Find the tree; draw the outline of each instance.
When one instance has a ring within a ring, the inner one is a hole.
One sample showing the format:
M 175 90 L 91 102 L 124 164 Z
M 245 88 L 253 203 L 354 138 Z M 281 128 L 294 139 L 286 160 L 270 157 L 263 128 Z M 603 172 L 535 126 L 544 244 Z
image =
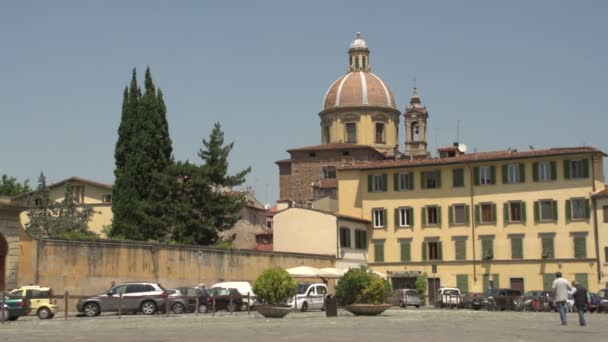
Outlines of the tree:
M 23 183 L 19 183 L 15 177 L 10 177 L 4 173 L 0 180 L 0 196 L 15 196 L 32 191 L 29 185 L 29 180 L 25 180 Z
M 30 220 L 26 225 L 26 230 L 35 235 L 41 237 L 65 237 L 69 236 L 84 237 L 96 236 L 96 234 L 88 230 L 88 223 L 95 212 L 89 205 L 79 204 L 75 201 L 73 194 L 73 187 L 69 182 L 65 184 L 64 199 L 62 202 L 55 202 L 49 199 L 49 192 L 44 175 L 41 173 L 37 188 L 31 199 L 28 215 Z

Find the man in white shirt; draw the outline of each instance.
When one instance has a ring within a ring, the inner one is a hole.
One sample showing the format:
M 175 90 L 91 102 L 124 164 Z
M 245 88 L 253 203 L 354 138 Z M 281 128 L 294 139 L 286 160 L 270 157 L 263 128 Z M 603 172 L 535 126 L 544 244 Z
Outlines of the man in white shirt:
M 560 318 L 563 325 L 567 325 L 567 313 L 566 302 L 568 299 L 568 295 L 574 293 L 574 291 L 569 281 L 563 278 L 562 277 L 562 272 L 558 272 L 555 274 L 556 278 L 552 285 L 554 301 L 557 307 L 560 314 Z

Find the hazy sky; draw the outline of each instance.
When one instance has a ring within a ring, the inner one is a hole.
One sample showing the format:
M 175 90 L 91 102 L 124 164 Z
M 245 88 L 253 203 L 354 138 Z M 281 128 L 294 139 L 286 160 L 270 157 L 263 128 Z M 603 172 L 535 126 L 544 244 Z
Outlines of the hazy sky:
M 287 149 L 321 143 L 319 113 L 326 89 L 346 71 L 349 45 L 359 30 L 371 49 L 371 67 L 393 89 L 399 109 L 403 111 L 411 94 L 414 77 L 430 116 L 429 143 L 432 150 L 456 141 L 456 126 L 460 120 L 460 142 L 467 144 L 471 152 L 513 148 L 521 149 L 589 145 L 608 151 L 608 42 L 608 1 L 596 1 L 160 1 L 0 1 L 0 171 L 35 185 L 39 172 L 43 170 L 50 183 L 74 176 L 113 183 L 114 151 L 120 117 L 122 92 L 136 66 L 142 83 L 145 67 L 150 65 L 156 85 L 164 91 L 175 158 L 200 163 L 197 153 L 217 120 L 222 124 L 227 140 L 236 142 L 231 157 L 231 171 L 253 166 L 246 183 L 254 187 L 260 201 L 271 203 L 278 198 L 278 168 L 274 161 L 287 158 Z M 400 126 L 400 146 L 402 150 L 405 130 Z

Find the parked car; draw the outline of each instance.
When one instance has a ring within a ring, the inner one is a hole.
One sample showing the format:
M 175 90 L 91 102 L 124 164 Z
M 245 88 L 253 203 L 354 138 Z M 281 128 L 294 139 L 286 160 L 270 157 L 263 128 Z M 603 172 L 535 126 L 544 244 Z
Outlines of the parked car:
M 588 308 L 587 306 L 588 311 L 592 313 L 597 311 L 599 306 L 600 300 L 599 296 L 595 293 L 588 292 L 589 297 L 589 301 Z
M 474 292 L 469 292 L 465 294 L 461 294 L 461 307 L 471 309 L 478 310 L 481 308 L 481 304 L 480 298 L 482 297 L 482 293 Z
M 9 296 L 12 298 L 21 298 L 29 300 L 29 306 L 30 310 L 29 314 L 36 315 L 41 319 L 49 319 L 53 317 L 57 311 L 58 307 L 52 297 L 52 289 L 35 285 L 31 285 L 27 286 L 24 286 L 11 290 Z
M 30 311 L 29 300 L 26 299 L 19 296 L 7 295 L 3 292 L 0 292 L 0 298 L 4 297 L 4 320 L 13 321 L 17 320 L 19 317 L 28 315 Z M 0 313 L 0 320 L 2 317 Z
M 118 285 L 109 290 L 105 293 L 79 300 L 76 306 L 77 311 L 83 313 L 89 317 L 97 316 L 103 312 L 117 312 L 119 308 L 120 295 L 122 294 L 122 311 L 134 313 L 141 312 L 147 315 L 151 315 L 157 312 L 159 308 L 163 308 L 166 304 L 168 295 L 164 288 L 158 283 L 140 282 L 131 282 Z
M 294 301 L 294 298 L 290 298 L 287 303 L 290 307 L 296 308 L 304 312 L 310 309 L 316 309 L 325 310 L 325 298 L 327 294 L 327 286 L 322 283 L 300 283 L 298 286 L 297 293 Z
M 421 304 L 421 299 L 416 289 L 397 289 L 392 291 L 390 295 L 387 298 L 386 303 L 394 305 L 398 305 L 402 308 L 409 306 L 414 306 L 417 308 L 419 308 Z
M 248 311 L 248 304 L 236 288 L 227 288 L 215 287 L 206 291 L 208 295 L 205 298 L 203 304 L 199 305 L 199 311 L 204 313 L 212 310 L 213 306 L 213 300 L 215 300 L 215 310 L 226 310 L 230 312 L 239 311 Z
M 520 290 L 507 288 L 501 288 L 488 291 L 482 300 L 481 304 L 485 306 L 489 311 L 496 310 L 515 310 L 517 306 L 518 301 L 522 295 Z
M 521 299 L 522 303 L 521 302 L 522 311 L 551 311 L 553 304 L 552 295 L 550 291 L 536 290 L 532 290 L 534 291 L 529 291 L 524 294 Z
M 208 293 L 204 288 L 194 287 L 179 287 L 174 290 L 168 290 L 169 292 L 170 307 L 173 313 L 179 314 L 186 312 L 195 312 L 197 309 L 197 296 L 199 300 L 199 306 L 207 303 L 207 297 L 209 297 Z
M 255 304 L 255 299 L 256 297 L 251 285 L 248 281 L 230 281 L 228 282 L 224 282 L 218 283 L 213 285 L 212 288 L 233 288 L 237 290 L 243 297 L 250 296 L 250 298 L 245 300 L 248 304 L 248 305 L 253 307 Z
M 450 287 L 442 287 L 438 289 L 435 300 L 435 306 L 440 308 L 445 307 L 461 307 L 461 293 L 458 288 Z
M 597 294 L 599 301 L 597 307 L 597 312 L 608 312 L 608 287 L 597 292 Z

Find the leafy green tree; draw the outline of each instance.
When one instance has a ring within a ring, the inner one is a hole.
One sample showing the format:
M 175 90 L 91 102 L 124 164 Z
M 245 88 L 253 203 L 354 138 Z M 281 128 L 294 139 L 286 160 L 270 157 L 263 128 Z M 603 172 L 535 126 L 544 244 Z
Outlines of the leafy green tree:
M 29 180 L 25 180 L 23 183 L 19 183 L 15 177 L 10 177 L 4 173 L 0 180 L 0 196 L 14 196 L 18 195 L 32 191 L 29 185 Z
M 417 292 L 418 292 L 422 302 L 425 303 L 425 302 L 427 295 L 426 296 L 427 291 L 428 277 L 426 273 L 422 274 L 416 278 L 416 280 L 415 284 Z
M 259 275 L 254 283 L 253 292 L 256 294 L 257 300 L 264 304 L 277 305 L 285 304 L 288 299 L 296 295 L 298 284 L 290 274 L 285 270 L 279 267 L 266 270 Z
M 336 288 L 336 294 L 337 300 L 340 305 L 349 305 L 354 303 L 365 304 L 381 304 L 390 291 L 390 284 L 385 280 L 370 271 L 370 270 L 363 266 L 359 268 L 352 268 L 341 277 Z

